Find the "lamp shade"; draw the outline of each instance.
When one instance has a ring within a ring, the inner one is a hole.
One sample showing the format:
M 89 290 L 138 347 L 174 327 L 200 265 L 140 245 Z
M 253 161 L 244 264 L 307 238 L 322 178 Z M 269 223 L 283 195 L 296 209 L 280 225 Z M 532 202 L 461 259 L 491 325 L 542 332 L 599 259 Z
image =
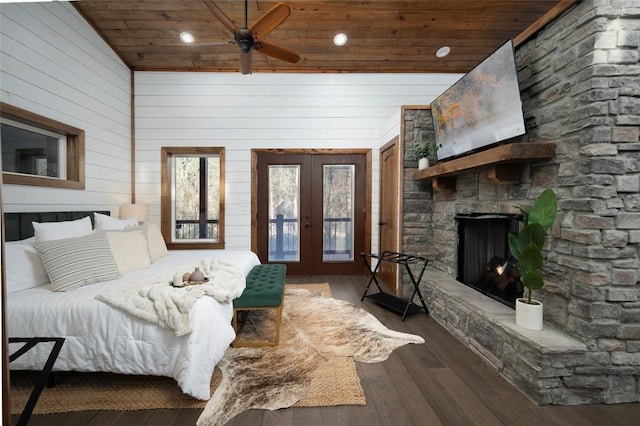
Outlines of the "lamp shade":
M 138 222 L 143 223 L 147 221 L 148 217 L 148 206 L 143 204 L 128 204 L 120 206 L 120 219 L 134 218 L 133 217 L 137 218 Z

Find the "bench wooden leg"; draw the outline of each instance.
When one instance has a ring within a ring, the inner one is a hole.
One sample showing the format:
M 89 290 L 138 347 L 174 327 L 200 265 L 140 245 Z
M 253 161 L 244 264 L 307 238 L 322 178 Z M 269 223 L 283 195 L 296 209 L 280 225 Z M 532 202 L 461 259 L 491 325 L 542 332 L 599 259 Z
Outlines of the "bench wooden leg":
M 277 308 L 276 313 L 276 319 L 275 340 L 275 346 L 279 345 L 280 332 L 282 321 L 282 315 L 284 306 L 284 302 Z
M 234 313 L 232 323 L 233 328 L 236 334 L 236 337 L 232 343 L 231 346 L 235 348 L 240 347 L 262 347 L 269 346 L 271 347 L 279 345 L 280 331 L 282 323 L 282 318 L 284 303 L 283 303 L 278 307 L 259 307 L 247 309 L 234 309 Z M 274 339 L 269 341 L 240 341 L 238 337 L 239 330 L 238 327 L 238 316 L 242 311 L 245 316 L 245 321 L 246 321 L 250 311 L 263 310 L 269 310 L 271 309 L 275 310 L 275 328 Z

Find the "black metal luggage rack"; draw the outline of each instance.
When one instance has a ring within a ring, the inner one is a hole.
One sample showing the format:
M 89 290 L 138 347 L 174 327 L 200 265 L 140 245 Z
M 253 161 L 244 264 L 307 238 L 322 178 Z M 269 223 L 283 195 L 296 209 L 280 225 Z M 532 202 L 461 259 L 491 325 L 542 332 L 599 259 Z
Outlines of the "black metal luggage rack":
M 361 300 L 362 301 L 366 298 L 371 300 L 396 312 L 402 314 L 402 320 L 404 321 L 406 317 L 422 310 L 428 315 L 429 312 L 419 288 L 421 280 L 428 263 L 428 259 L 403 253 L 390 251 L 384 251 L 380 254 L 361 253 L 363 260 L 371 275 Z M 378 281 L 376 275 L 380 266 L 384 261 L 404 265 L 409 276 L 414 289 L 408 300 L 399 297 L 383 291 L 380 286 Z M 367 295 L 369 289 L 372 283 L 375 283 L 378 289 L 378 293 Z M 417 264 L 419 268 L 419 272 L 417 279 L 410 267 L 413 263 Z M 418 295 L 422 306 L 416 304 L 412 302 L 416 294 Z M 371 268 L 371 259 L 379 260 L 374 269 Z
M 9 355 L 9 363 L 17 359 L 39 343 L 54 342 L 46 362 L 38 377 L 36 384 L 16 424 L 18 426 L 22 426 L 27 425 L 41 393 L 46 385 L 53 386 L 52 374 L 52 370 L 56 360 L 65 341 L 64 337 L 32 337 L 28 338 L 10 337 L 7 343 L 24 343 L 24 345 Z

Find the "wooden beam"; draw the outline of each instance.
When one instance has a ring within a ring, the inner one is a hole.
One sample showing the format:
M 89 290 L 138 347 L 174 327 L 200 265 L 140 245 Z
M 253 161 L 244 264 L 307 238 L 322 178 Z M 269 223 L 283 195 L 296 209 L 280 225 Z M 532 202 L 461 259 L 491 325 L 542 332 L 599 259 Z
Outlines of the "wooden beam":
M 489 167 L 486 174 L 487 179 L 491 182 L 495 184 L 508 184 L 519 183 L 521 179 L 521 172 L 522 168 L 521 164 L 512 163 L 510 164 L 497 164 Z
M 553 157 L 555 146 L 553 142 L 536 142 L 532 143 L 514 143 L 503 145 L 483 151 L 447 161 L 441 161 L 426 169 L 414 172 L 413 177 L 414 180 L 422 180 L 431 179 L 444 176 L 453 176 L 471 172 L 471 171 L 492 165 L 510 163 L 524 163 L 537 160 L 549 159 Z
M 575 4 L 578 0 L 561 0 L 559 3 L 537 20 L 517 36 L 513 38 L 513 43 L 514 47 L 517 47 L 534 35 L 548 24 L 556 19 L 569 8 Z
M 432 180 L 432 186 L 435 191 L 442 192 L 452 192 L 456 191 L 456 187 L 457 179 L 456 177 L 437 177 Z

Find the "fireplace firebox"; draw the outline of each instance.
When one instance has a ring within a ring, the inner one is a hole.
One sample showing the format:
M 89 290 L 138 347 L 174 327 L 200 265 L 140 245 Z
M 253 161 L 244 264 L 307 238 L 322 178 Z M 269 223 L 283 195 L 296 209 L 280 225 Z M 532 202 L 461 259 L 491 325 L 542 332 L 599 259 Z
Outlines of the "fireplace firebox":
M 456 216 L 458 231 L 458 281 L 515 309 L 515 300 L 523 295 L 524 287 L 514 260 L 509 251 L 508 242 L 508 233 L 517 231 L 522 217 L 518 215 L 488 214 L 470 214 Z

